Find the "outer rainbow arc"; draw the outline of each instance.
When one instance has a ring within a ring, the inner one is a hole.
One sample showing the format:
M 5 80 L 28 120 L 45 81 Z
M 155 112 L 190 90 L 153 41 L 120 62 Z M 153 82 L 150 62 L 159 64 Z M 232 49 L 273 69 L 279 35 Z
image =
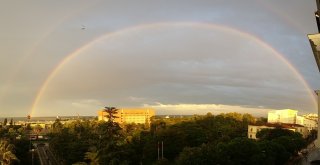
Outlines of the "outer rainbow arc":
M 190 27 L 194 27 L 207 29 L 218 30 L 235 33 L 243 37 L 254 41 L 263 47 L 271 51 L 276 57 L 287 65 L 290 69 L 297 77 L 308 91 L 313 101 L 314 105 L 317 104 L 312 90 L 302 76 L 290 62 L 280 53 L 268 44 L 263 41 L 257 37 L 253 35 L 246 32 L 241 31 L 237 29 L 222 25 L 209 23 L 189 22 L 162 22 L 164 23 L 159 23 L 143 24 L 122 29 L 114 32 L 108 33 L 97 38 L 77 49 L 73 52 L 66 56 L 52 71 L 42 85 L 37 94 L 32 105 L 30 114 L 33 115 L 36 110 L 36 107 L 38 104 L 52 79 L 56 76 L 60 69 L 71 60 L 77 56 L 83 51 L 84 51 L 103 39 L 112 39 L 113 37 L 117 37 L 123 34 L 141 30 L 153 28 L 160 28 L 169 26 Z
M 281 18 L 284 22 L 289 23 L 289 25 L 290 25 L 296 29 L 296 30 L 305 35 L 305 31 L 303 27 L 299 24 L 295 22 L 292 16 L 291 17 L 287 14 L 276 8 L 276 6 L 272 6 L 265 1 L 261 0 L 257 0 L 257 2 L 261 4 L 261 6 L 262 6 L 272 13 L 273 13 Z
M 9 89 L 11 82 L 13 82 L 15 77 L 17 77 L 19 70 L 21 70 L 22 65 L 26 62 L 26 60 L 33 56 L 36 51 L 38 48 L 59 26 L 77 14 L 86 9 L 96 4 L 93 4 L 89 6 L 88 5 L 84 5 L 84 6 L 78 9 L 73 12 L 75 14 L 66 15 L 61 19 L 57 21 L 58 23 L 52 27 L 42 35 L 39 38 L 33 45 L 22 57 L 17 63 L 14 68 L 9 75 L 9 76 L 4 83 L 5 84 L 3 88 L 4 89 L 3 91 L 5 92 L 0 93 L 0 103 L 1 103 L 3 98 L 6 94 Z

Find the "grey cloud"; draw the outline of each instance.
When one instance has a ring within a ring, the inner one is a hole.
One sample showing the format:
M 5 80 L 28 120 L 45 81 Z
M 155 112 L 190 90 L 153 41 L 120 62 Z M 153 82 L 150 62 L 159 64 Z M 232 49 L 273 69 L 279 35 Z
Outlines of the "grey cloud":
M 206 30 L 177 27 L 171 27 L 164 29 L 155 29 L 132 33 L 99 42 L 66 65 L 50 83 L 38 107 L 45 110 L 43 114 L 56 115 L 52 112 L 74 113 L 77 109 L 73 105 L 83 105 L 83 100 L 96 100 L 102 103 L 123 106 L 140 106 L 147 103 L 161 102 L 165 104 L 192 103 L 207 104 L 222 104 L 248 106 L 252 107 L 261 106 L 272 108 L 296 108 L 305 112 L 312 112 L 315 108 L 306 89 L 288 67 L 256 43 L 240 38 L 235 34 L 214 30 Z M 305 34 L 316 30 L 313 13 L 315 6 L 314 2 L 290 1 L 255 1 L 251 0 L 237 1 L 167 1 L 96 1 L 40 2 L 8 2 L 0 7 L 0 17 L 2 21 L 2 29 L 0 33 L 0 85 L 1 109 L 9 109 L 16 114 L 25 115 L 29 110 L 38 90 L 51 72 L 64 57 L 83 45 L 104 34 L 131 26 L 159 22 L 204 22 L 229 26 L 254 34 L 285 55 L 304 76 L 313 88 L 319 88 L 320 80 Z M 81 111 L 89 114 L 95 106 L 82 106 Z M 83 23 L 88 29 L 80 30 Z M 128 99 L 130 96 L 134 98 L 146 98 L 133 100 Z M 22 58 L 29 53 L 28 59 Z M 287 21 L 288 17 L 294 18 Z

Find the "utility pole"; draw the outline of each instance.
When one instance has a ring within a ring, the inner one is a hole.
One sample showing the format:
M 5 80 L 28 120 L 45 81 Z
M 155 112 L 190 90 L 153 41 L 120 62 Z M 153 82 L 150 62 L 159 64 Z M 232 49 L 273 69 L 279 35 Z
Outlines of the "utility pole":
M 157 144 L 158 149 L 157 147 L 158 153 L 158 160 L 160 160 L 160 148 L 159 144 L 160 145 L 158 140 L 158 146 Z
M 161 141 L 161 160 L 164 159 L 164 154 L 163 150 L 164 144 L 163 146 L 163 141 Z M 160 141 L 158 141 L 158 149 L 157 147 L 158 155 L 158 160 L 160 160 Z
M 164 159 L 163 152 L 163 140 L 162 143 L 162 159 Z

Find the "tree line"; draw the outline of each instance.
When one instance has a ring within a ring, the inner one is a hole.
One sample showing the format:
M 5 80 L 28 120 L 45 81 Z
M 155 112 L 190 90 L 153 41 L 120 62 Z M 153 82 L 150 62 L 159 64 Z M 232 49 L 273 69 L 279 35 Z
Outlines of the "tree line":
M 270 130 L 264 130 L 258 133 L 259 140 L 248 139 L 247 134 L 248 124 L 252 124 L 258 122 L 265 122 L 265 119 L 257 120 L 250 114 L 229 113 L 225 114 L 213 115 L 209 113 L 203 116 L 194 115 L 190 117 L 163 119 L 165 118 L 152 118 L 150 125 L 134 124 L 130 124 L 120 125 L 112 120 L 117 112 L 116 108 L 106 108 L 108 121 L 86 120 L 77 120 L 63 125 L 58 119 L 53 125 L 50 142 L 51 149 L 57 156 L 63 164 L 90 164 L 94 165 L 101 164 L 121 164 L 125 165 L 144 164 L 170 164 L 174 165 L 211 164 L 241 164 L 248 165 L 255 164 L 278 165 L 286 163 L 292 157 L 297 155 L 298 151 L 306 146 L 307 140 L 302 138 L 301 134 L 279 128 Z

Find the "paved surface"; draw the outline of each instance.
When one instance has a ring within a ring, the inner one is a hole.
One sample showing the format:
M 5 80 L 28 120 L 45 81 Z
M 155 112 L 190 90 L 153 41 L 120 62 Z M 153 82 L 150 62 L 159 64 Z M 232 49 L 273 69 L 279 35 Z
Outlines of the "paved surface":
M 44 145 L 38 145 L 37 148 L 37 150 L 39 157 L 41 165 L 61 165 L 57 160 L 53 154 L 49 149 L 48 146 Z

